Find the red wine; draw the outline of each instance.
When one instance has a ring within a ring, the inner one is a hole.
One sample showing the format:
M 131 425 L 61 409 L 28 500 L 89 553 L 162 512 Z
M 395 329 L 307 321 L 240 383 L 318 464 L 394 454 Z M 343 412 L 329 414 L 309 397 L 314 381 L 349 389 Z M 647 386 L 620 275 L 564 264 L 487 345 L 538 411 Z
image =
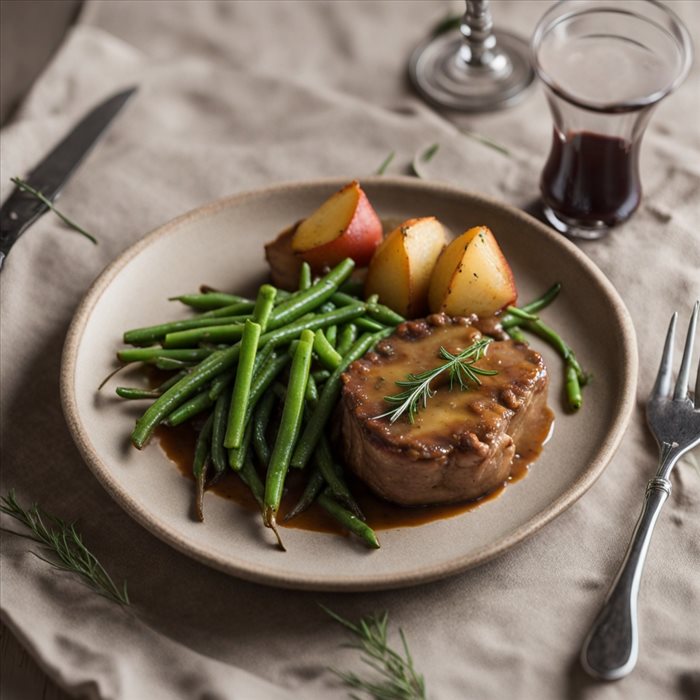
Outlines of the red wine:
M 585 225 L 601 222 L 607 226 L 613 226 L 625 220 L 636 210 L 641 198 L 641 187 L 638 169 L 639 143 L 634 144 L 622 139 L 586 132 L 568 132 L 565 137 L 555 129 L 552 148 L 543 171 L 540 185 L 544 203 L 559 216 Z

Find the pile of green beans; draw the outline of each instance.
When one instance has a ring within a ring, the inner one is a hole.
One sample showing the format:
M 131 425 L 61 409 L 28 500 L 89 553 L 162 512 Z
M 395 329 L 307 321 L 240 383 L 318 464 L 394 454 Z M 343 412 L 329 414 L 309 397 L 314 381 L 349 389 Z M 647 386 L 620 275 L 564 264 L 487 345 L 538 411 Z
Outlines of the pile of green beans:
M 278 518 L 289 467 L 307 471 L 305 490 L 297 503 L 286 509 L 285 522 L 316 503 L 371 549 L 380 545 L 349 489 L 341 467 L 325 434 L 340 393 L 342 372 L 403 321 L 402 317 L 373 298 L 364 301 L 348 292 L 354 263 L 348 258 L 318 280 L 313 279 L 308 264 L 301 267 L 298 289 L 291 293 L 262 284 L 255 300 L 202 287 L 200 294 L 185 294 L 171 299 L 192 309 L 193 317 L 125 331 L 124 342 L 134 347 L 118 350 L 117 357 L 122 364 L 140 362 L 170 372 L 168 378 L 156 388 L 117 387 L 117 394 L 124 399 L 153 401 L 136 422 L 130 441 L 141 450 L 159 426 L 178 426 L 190 421 L 198 432 L 192 468 L 195 484 L 193 511 L 197 519 L 204 520 L 205 490 L 231 471 L 245 483 L 260 507 L 263 524 L 274 531 L 280 548 L 284 549 L 278 528 Z

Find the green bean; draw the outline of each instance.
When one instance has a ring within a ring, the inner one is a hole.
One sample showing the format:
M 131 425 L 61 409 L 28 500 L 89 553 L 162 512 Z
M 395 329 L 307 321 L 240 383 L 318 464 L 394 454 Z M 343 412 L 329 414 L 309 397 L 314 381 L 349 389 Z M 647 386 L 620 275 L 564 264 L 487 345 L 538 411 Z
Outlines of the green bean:
M 148 398 L 157 398 L 169 388 L 179 381 L 182 377 L 186 376 L 187 371 L 182 369 L 170 377 L 154 389 L 149 390 L 137 388 L 117 387 L 116 393 L 123 398 L 131 399 Z
M 338 307 L 335 304 L 329 301 L 327 301 L 317 308 L 316 312 L 322 314 L 332 311 Z
M 338 306 L 344 306 L 362 301 L 362 299 L 356 297 L 346 293 L 338 291 L 330 297 L 331 301 Z
M 378 303 L 378 295 L 371 295 L 366 301 L 368 315 L 374 320 L 384 325 L 388 325 L 395 326 L 405 321 L 404 317 L 385 305 Z M 331 301 L 342 306 L 354 303 L 357 303 L 358 299 L 346 293 L 338 292 L 331 297 Z
M 119 397 L 130 400 L 153 399 L 158 397 L 162 393 L 157 390 L 153 390 L 131 387 L 126 387 L 118 386 L 115 391 Z
M 251 301 L 244 301 L 208 311 L 202 314 L 197 318 L 209 318 L 234 317 L 238 320 L 244 320 L 249 317 L 255 305 L 255 303 Z
M 325 334 L 327 340 L 331 346 L 335 349 L 337 342 L 337 336 L 338 328 L 337 324 L 333 324 L 326 329 Z
M 198 362 L 204 360 L 214 353 L 212 350 L 203 348 L 193 349 L 171 349 L 167 350 L 159 347 L 149 347 L 147 348 L 131 348 L 123 349 L 117 352 L 117 358 L 123 363 L 139 362 L 154 363 L 161 358 L 165 358 L 177 360 L 185 362 Z
M 572 410 L 576 411 L 582 406 L 582 395 L 580 382 L 575 367 L 567 363 L 566 368 L 566 392 L 569 404 Z
M 284 517 L 285 522 L 298 515 L 310 507 L 322 489 L 326 485 L 323 477 L 317 468 L 314 468 L 306 484 L 304 491 L 296 504 Z
M 566 377 L 565 387 L 570 408 L 575 411 L 579 409 L 582 404 L 581 386 L 587 384 L 590 378 L 583 370 L 578 361 L 573 350 L 554 330 L 539 321 L 523 321 L 523 327 L 541 337 L 557 351 L 565 361 Z
M 260 288 L 257 297 L 252 319 L 261 326 L 262 333 L 266 330 L 266 327 L 273 308 L 274 302 L 277 292 L 276 288 L 267 284 L 263 284 Z
M 204 487 L 206 478 L 206 468 L 210 453 L 210 448 L 213 418 L 213 414 L 210 414 L 200 432 L 196 440 L 193 464 L 193 474 L 195 478 L 196 487 L 195 504 L 195 515 L 200 522 L 204 521 L 203 506 Z
M 227 316 L 222 318 L 208 317 L 207 318 L 201 317 L 171 322 L 153 326 L 129 330 L 124 333 L 123 338 L 124 342 L 133 345 L 144 345 L 151 344 L 163 338 L 169 333 L 185 330 L 235 324 L 240 322 L 239 317 L 231 317 Z
M 531 314 L 535 314 L 550 304 L 554 300 L 561 290 L 561 284 L 557 282 L 553 285 L 540 297 L 518 308 L 521 310 Z M 517 325 L 519 320 L 508 314 L 501 317 L 501 325 L 505 328 L 511 325 Z
M 249 422 L 246 426 L 244 433 L 243 439 L 240 446 L 236 448 L 232 448 L 228 450 L 228 457 L 229 465 L 234 471 L 239 472 L 244 465 L 245 459 L 250 450 L 250 446 L 252 437 L 252 422 Z
M 170 427 L 174 427 L 180 425 L 214 405 L 215 399 L 210 396 L 210 389 L 206 388 L 205 390 L 200 392 L 174 409 L 173 412 L 168 415 L 163 422 Z
M 268 330 L 274 330 L 290 323 L 310 311 L 315 309 L 329 299 L 343 281 L 351 274 L 355 263 L 349 258 L 341 262 L 336 267 L 306 290 L 297 293 L 275 308 L 270 317 L 268 324 Z
M 270 459 L 266 478 L 263 517 L 264 524 L 273 529 L 278 539 L 279 545 L 283 547 L 276 528 L 276 515 L 280 504 L 284 483 L 290 460 L 299 432 L 303 412 L 305 391 L 310 371 L 314 333 L 309 330 L 303 330 L 300 341 L 293 358 L 284 406 L 277 435 Z
M 395 326 L 406 321 L 406 319 L 389 307 L 377 302 L 367 302 L 367 314 L 374 320 L 388 326 Z
M 336 349 L 341 356 L 347 354 L 357 338 L 357 326 L 353 323 L 348 323 L 341 327 L 338 341 Z
M 363 334 L 355 343 L 344 357 L 341 365 L 334 371 L 326 382 L 320 395 L 318 403 L 311 416 L 296 446 L 291 462 L 292 467 L 304 468 L 314 450 L 337 402 L 341 389 L 341 375 L 353 361 L 359 358 L 379 341 L 394 331 L 392 327 L 373 334 Z
M 287 352 L 279 356 L 273 356 L 263 368 L 254 377 L 248 401 L 248 407 L 245 419 L 246 425 L 250 420 L 254 409 L 272 383 L 291 359 L 291 355 Z
M 326 437 L 322 435 L 320 438 L 314 453 L 315 463 L 318 469 L 326 482 L 333 497 L 350 510 L 354 515 L 363 520 L 365 519 L 361 510 L 352 495 L 342 476 L 342 471 L 338 465 L 334 462 Z
M 314 330 L 338 323 L 354 319 L 363 314 L 365 309 L 364 304 L 359 303 L 354 306 L 346 306 L 324 314 L 308 314 L 285 327 L 270 331 L 261 336 L 259 345 L 263 347 L 268 343 L 273 343 L 276 347 L 286 344 L 298 337 L 304 329 Z
M 522 332 L 519 326 L 515 325 L 508 328 L 507 332 L 511 339 L 517 342 L 522 343 L 527 343 L 527 339 Z
M 212 380 L 209 390 L 209 397 L 215 402 L 229 384 L 234 378 L 234 372 L 225 372 Z
M 305 399 L 310 405 L 314 405 L 317 403 L 319 395 L 317 385 L 312 374 L 310 374 L 307 384 L 305 394 Z
M 381 548 L 375 533 L 369 526 L 349 511 L 344 508 L 333 499 L 328 489 L 318 496 L 318 502 L 330 515 L 351 532 L 359 537 L 368 547 L 376 549 Z
M 137 421 L 131 436 L 132 443 L 140 449 L 147 443 L 155 428 L 162 420 L 202 387 L 214 378 L 227 370 L 237 362 L 240 350 L 240 343 L 229 348 L 213 352 L 190 372 L 155 401 Z
M 191 347 L 203 342 L 218 343 L 230 343 L 239 340 L 243 333 L 245 323 L 234 323 L 218 326 L 211 326 L 203 328 L 196 328 L 188 330 L 176 331 L 166 334 L 163 343 L 164 348 L 176 348 Z
M 218 481 L 227 469 L 227 457 L 224 445 L 224 439 L 229 408 L 230 400 L 228 393 L 222 391 L 216 400 L 214 407 L 211 440 L 211 455 L 214 471 L 212 482 Z
M 386 328 L 384 325 L 370 318 L 365 316 L 359 317 L 355 320 L 356 325 L 361 329 L 367 331 L 373 332 L 377 332 L 382 330 Z M 393 327 L 391 329 L 393 332 Z
M 303 261 L 299 273 L 298 291 L 302 291 L 306 290 L 311 287 L 312 281 L 311 268 L 307 261 Z
M 249 452 L 243 460 L 243 465 L 237 473 L 240 479 L 247 485 L 258 504 L 262 510 L 264 498 L 264 486 L 254 466 Z
M 332 371 L 342 362 L 342 357 L 332 346 L 325 337 L 323 330 L 318 330 L 315 335 L 314 340 L 314 350 L 319 360 L 324 367 Z
M 219 292 L 209 292 L 202 294 L 190 294 L 177 296 L 169 298 L 170 301 L 179 301 L 186 305 L 196 309 L 214 309 L 238 303 L 253 303 L 247 299 L 237 295 L 227 294 Z
M 244 422 L 253 374 L 253 367 L 261 333 L 261 327 L 258 323 L 248 320 L 246 324 L 240 347 L 240 354 L 232 396 L 224 445 L 228 448 L 235 448 L 240 447 L 245 426 Z
M 267 439 L 267 431 L 271 414 L 275 404 L 275 395 L 271 392 L 264 395 L 260 401 L 253 416 L 252 443 L 254 450 L 260 461 L 266 467 L 269 462 L 270 456 L 270 448 Z
M 323 369 L 324 370 L 318 370 L 311 372 L 311 376 L 317 384 L 323 383 L 330 377 L 331 373 L 327 370 Z

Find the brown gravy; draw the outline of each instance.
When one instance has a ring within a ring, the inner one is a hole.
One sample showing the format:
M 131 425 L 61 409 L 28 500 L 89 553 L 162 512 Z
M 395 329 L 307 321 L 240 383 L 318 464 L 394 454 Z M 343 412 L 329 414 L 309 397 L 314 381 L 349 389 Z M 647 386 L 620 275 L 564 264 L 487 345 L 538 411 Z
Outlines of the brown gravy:
M 461 514 L 473 510 L 504 493 L 508 485 L 524 478 L 529 471 L 529 467 L 538 457 L 551 432 L 553 424 L 553 413 L 547 408 L 525 440 L 521 438 L 510 476 L 499 488 L 475 501 L 453 504 L 416 507 L 405 507 L 392 504 L 372 494 L 366 486 L 352 475 L 348 475 L 349 485 L 370 526 L 376 530 L 412 527 Z M 331 533 L 343 533 L 341 527 L 316 504 L 287 523 L 283 521 L 284 514 L 294 506 L 304 488 L 304 473 L 291 469 L 287 479 L 284 498 L 281 505 L 279 522 L 285 527 Z M 186 424 L 175 429 L 159 427 L 155 436 L 162 450 L 184 476 L 192 479 L 191 467 L 193 458 L 196 433 L 190 425 Z M 209 490 L 251 511 L 258 511 L 258 506 L 245 485 L 232 474 L 228 474 Z

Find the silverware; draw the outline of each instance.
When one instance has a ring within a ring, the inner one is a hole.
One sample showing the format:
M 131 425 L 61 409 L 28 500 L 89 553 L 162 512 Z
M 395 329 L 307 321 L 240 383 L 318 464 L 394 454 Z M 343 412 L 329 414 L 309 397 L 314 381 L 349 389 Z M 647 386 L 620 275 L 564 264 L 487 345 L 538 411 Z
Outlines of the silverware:
M 693 346 L 700 304 L 696 301 L 690 321 L 680 368 L 675 386 L 672 392 L 672 359 L 677 312 L 673 314 L 666 338 L 660 368 L 646 408 L 647 423 L 659 446 L 660 462 L 655 476 L 648 482 L 642 511 L 620 570 L 583 645 L 581 659 L 584 670 L 593 677 L 605 680 L 617 680 L 629 674 L 637 663 L 638 649 L 637 600 L 642 571 L 654 525 L 662 507 L 671 491 L 670 473 L 680 457 L 700 443 L 700 365 L 695 385 L 694 399 L 689 395 L 688 384 Z
M 111 97 L 94 108 L 81 121 L 34 169 L 25 179 L 28 184 L 51 201 L 56 199 L 64 185 L 75 169 L 90 150 L 112 120 L 137 89 L 133 87 Z M 0 269 L 11 247 L 28 227 L 48 209 L 46 205 L 30 194 L 16 188 L 0 209 Z

